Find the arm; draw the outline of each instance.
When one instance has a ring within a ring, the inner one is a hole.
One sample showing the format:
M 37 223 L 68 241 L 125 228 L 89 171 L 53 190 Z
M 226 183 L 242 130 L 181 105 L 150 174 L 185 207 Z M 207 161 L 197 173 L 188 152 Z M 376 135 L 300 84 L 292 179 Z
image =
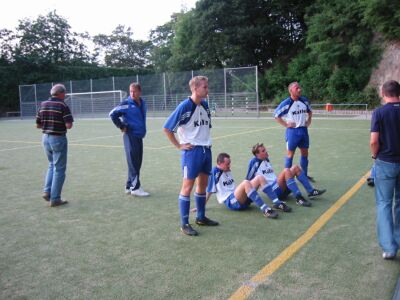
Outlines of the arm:
M 275 120 L 284 127 L 287 128 L 295 127 L 297 125 L 293 122 L 286 122 L 285 119 L 284 121 L 282 117 L 275 117 Z
M 370 143 L 370 148 L 372 156 L 372 157 L 376 157 L 379 151 L 379 132 L 371 132 Z
M 306 122 L 306 127 L 309 127 L 311 125 L 312 119 L 312 112 L 310 112 L 312 111 L 308 112 L 308 118 Z
M 190 144 L 180 144 L 176 138 L 175 133 L 166 128 L 163 128 L 163 130 L 169 140 L 177 149 L 184 150 L 188 150 L 192 148 L 193 146 Z

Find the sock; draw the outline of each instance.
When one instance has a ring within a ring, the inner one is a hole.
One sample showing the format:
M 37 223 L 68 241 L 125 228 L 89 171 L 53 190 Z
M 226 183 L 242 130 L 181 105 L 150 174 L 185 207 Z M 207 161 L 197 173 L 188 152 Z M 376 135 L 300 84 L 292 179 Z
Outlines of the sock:
M 305 173 L 302 171 L 297 177 L 298 179 L 302 184 L 309 194 L 310 193 L 314 190 L 314 189 L 310 182 Z
M 200 219 L 204 219 L 205 215 L 205 214 L 206 194 L 199 194 L 195 193 L 194 195 L 196 204 L 197 212 L 197 218 Z
M 292 193 L 297 197 L 297 196 L 301 195 L 301 193 L 297 185 L 295 180 L 293 179 L 295 178 L 289 178 L 286 182 L 287 186 Z
M 285 157 L 285 163 L 284 161 L 285 168 L 291 168 L 292 166 L 292 164 L 293 158 Z
M 300 156 L 300 165 L 306 176 L 307 176 L 308 172 L 308 157 L 306 156 Z
M 266 185 L 262 187 L 262 191 L 270 198 L 274 205 L 275 204 L 280 204 L 281 202 L 276 194 L 274 190 L 276 184 L 278 183 L 274 182 L 276 183 L 270 185 Z
M 179 195 L 179 199 L 178 197 L 179 203 L 179 207 L 180 211 L 181 221 L 182 226 L 186 224 L 189 224 L 189 220 L 190 202 L 190 196 L 187 196 Z
M 258 194 L 256 190 L 254 188 L 247 193 L 248 198 L 252 200 L 260 209 L 263 212 L 269 208 L 267 204 L 264 203 L 264 202 Z

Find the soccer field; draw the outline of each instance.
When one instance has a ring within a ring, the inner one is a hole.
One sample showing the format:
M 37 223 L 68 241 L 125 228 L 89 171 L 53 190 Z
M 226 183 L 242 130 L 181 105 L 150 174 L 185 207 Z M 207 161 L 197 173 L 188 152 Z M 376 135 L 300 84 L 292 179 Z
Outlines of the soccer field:
M 312 208 L 298 207 L 290 196 L 287 204 L 293 208 L 292 213 L 280 213 L 278 220 L 265 219 L 255 206 L 244 212 L 233 212 L 218 204 L 214 195 L 207 207 L 207 216 L 220 222 L 220 226 L 213 228 L 193 226 L 201 234 L 197 237 L 184 236 L 179 229 L 178 193 L 181 185 L 180 157 L 178 149 L 172 147 L 162 131 L 163 119 L 148 119 L 148 133 L 144 141 L 144 158 L 141 177 L 142 186 L 152 194 L 147 198 L 135 198 L 124 193 L 127 170 L 121 134 L 108 119 L 77 119 L 68 134 L 69 146 L 67 176 L 62 195 L 70 204 L 49 209 L 41 194 L 47 163 L 41 144 L 41 131 L 35 128 L 34 120 L 0 121 L 0 299 L 229 299 L 244 299 L 243 290 L 250 290 L 249 299 L 391 299 L 399 273 L 399 260 L 383 261 L 375 234 L 375 206 L 373 190 L 364 183 L 366 174 L 371 167 L 368 120 L 314 119 L 309 131 L 311 140 L 309 174 L 315 178 L 317 188 L 326 188 L 328 192 L 313 202 Z M 284 129 L 272 119 L 228 119 L 213 119 L 213 161 L 221 151 L 231 154 L 233 175 L 237 184 L 245 177 L 252 144 L 264 142 L 276 172 L 282 170 L 285 152 Z M 298 163 L 300 153 L 296 153 L 294 163 Z M 195 216 L 190 215 L 192 224 Z

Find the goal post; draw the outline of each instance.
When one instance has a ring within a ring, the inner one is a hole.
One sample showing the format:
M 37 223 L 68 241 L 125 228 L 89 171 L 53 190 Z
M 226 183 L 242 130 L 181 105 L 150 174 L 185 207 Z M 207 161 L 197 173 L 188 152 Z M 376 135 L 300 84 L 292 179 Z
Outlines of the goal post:
M 104 114 L 110 111 L 127 96 L 127 92 L 120 90 L 114 90 L 110 91 L 87 92 L 81 93 L 66 93 L 65 103 L 69 106 L 71 111 L 73 115 L 86 116 L 104 116 Z

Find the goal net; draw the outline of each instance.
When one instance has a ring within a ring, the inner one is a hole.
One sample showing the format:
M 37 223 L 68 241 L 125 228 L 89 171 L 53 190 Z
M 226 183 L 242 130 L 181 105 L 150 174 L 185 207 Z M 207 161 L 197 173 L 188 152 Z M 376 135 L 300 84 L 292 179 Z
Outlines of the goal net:
M 84 93 L 68 93 L 65 99 L 65 103 L 69 106 L 72 113 L 75 116 L 79 115 L 81 117 L 87 116 L 94 117 L 103 117 L 107 115 L 117 104 L 127 97 L 127 92 L 120 90 L 114 90 L 112 91 L 86 92 Z

